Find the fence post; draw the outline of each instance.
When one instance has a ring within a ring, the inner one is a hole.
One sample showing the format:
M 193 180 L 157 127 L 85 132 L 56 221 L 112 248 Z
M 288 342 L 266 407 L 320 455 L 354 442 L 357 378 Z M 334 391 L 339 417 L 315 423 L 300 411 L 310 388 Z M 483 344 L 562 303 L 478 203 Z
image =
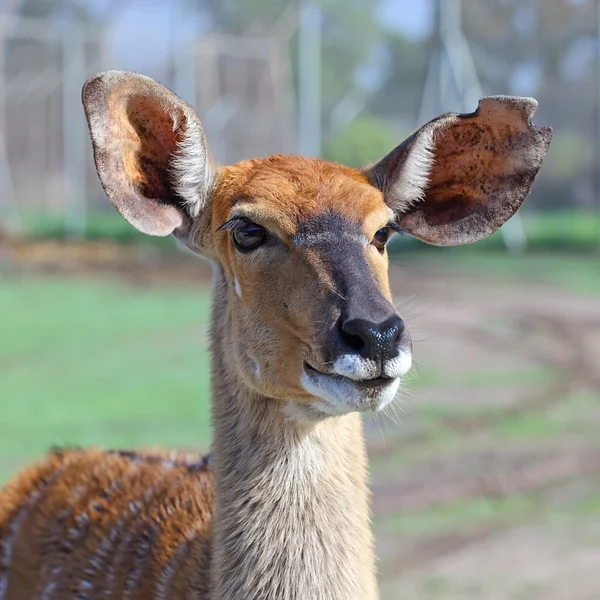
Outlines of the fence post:
M 196 79 L 197 71 L 197 57 L 195 49 L 197 34 L 197 9 L 191 0 L 179 0 L 171 5 L 171 34 L 173 69 L 173 87 L 176 94 L 197 109 L 197 83 Z
M 596 1 L 596 51 L 596 95 L 596 149 L 595 171 L 596 177 L 596 211 L 600 225 L 600 0 Z M 600 226 L 596 228 L 598 246 L 597 250 L 600 251 Z
M 86 78 L 85 59 L 85 38 L 81 26 L 76 23 L 70 23 L 65 26 L 62 37 L 63 77 L 62 93 L 63 145 L 64 156 L 66 201 L 65 228 L 67 235 L 74 237 L 84 237 L 86 228 L 86 202 L 85 169 L 86 147 L 86 126 L 81 101 L 81 88 Z
M 7 207 L 7 212 L 10 216 L 11 221 L 8 224 L 16 234 L 23 234 L 23 226 L 21 214 L 17 200 L 15 186 L 13 181 L 8 158 L 7 146 L 6 123 L 6 92 L 7 88 L 6 83 L 5 66 L 5 40 L 3 34 L 2 28 L 0 28 L 0 195 L 0 201 L 6 203 Z M 4 224 L 0 222 L 0 226 Z
M 322 149 L 321 130 L 321 37 L 322 19 L 321 10 L 317 3 L 312 0 L 301 0 L 299 7 L 299 56 L 298 111 L 298 145 L 300 155 L 319 157 Z

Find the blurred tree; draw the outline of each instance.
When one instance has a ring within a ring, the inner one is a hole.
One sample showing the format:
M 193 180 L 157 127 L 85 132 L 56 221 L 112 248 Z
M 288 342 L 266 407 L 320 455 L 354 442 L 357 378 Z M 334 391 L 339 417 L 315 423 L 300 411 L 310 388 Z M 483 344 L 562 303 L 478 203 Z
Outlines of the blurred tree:
M 105 22 L 114 12 L 115 7 L 122 4 L 122 0 L 108 0 L 91 3 L 86 0 L 14 0 L 13 13 L 22 17 L 41 21 L 51 21 L 67 23 L 78 22 L 76 23 Z M 23 77 L 28 69 L 33 69 L 37 75 L 43 64 L 57 64 L 60 51 L 59 47 L 48 44 L 44 37 L 25 33 L 21 35 L 17 32 L 6 44 L 6 65 L 8 76 Z M 25 31 L 29 31 L 26 20 L 16 22 L 16 29 L 22 23 Z M 52 26 L 47 24 L 49 31 Z
M 87 0 L 12 0 L 14 7 L 14 12 L 26 17 L 43 18 L 67 17 L 67 18 L 80 21 L 101 20 L 107 21 L 114 13 L 119 6 L 125 4 L 124 0 L 96 0 L 94 3 Z
M 357 88 L 370 86 L 372 82 L 361 79 L 366 67 L 372 67 L 383 36 L 382 26 L 376 18 L 377 7 L 383 0 L 373 0 L 370 4 L 360 0 L 318 0 L 322 13 L 323 32 L 322 37 L 322 100 L 323 120 L 327 123 L 328 116 L 335 106 L 349 93 Z M 200 5 L 202 10 L 208 17 L 214 28 L 239 34 L 243 33 L 260 35 L 272 31 L 286 10 L 295 10 L 296 6 L 288 0 L 203 0 Z M 294 54 L 292 64 L 296 65 L 297 48 L 291 48 Z
M 426 41 L 409 39 L 395 31 L 388 31 L 383 42 L 385 60 L 384 73 L 379 89 L 372 96 L 368 105 L 370 110 L 389 119 L 395 120 L 401 115 L 407 120 L 415 119 L 418 113 L 428 63 L 430 46 Z
M 63 118 L 67 103 L 73 99 L 78 103 L 79 89 L 74 96 L 66 74 L 78 72 L 69 64 L 72 60 L 84 66 L 100 53 L 98 39 L 82 39 L 79 52 L 69 51 L 65 34 L 73 24 L 103 24 L 116 5 L 118 0 L 98 0 L 91 2 L 84 0 L 13 0 L 12 13 L 19 18 L 9 23 L 4 44 L 4 107 L 6 123 L 7 152 L 12 166 L 12 176 L 20 193 L 20 201 L 30 212 L 36 204 L 48 203 L 55 207 L 64 204 L 67 195 L 64 184 L 66 135 Z M 44 178 L 31 176 L 31 164 L 47 173 Z
M 546 168 L 542 170 L 534 200 L 541 205 L 565 205 L 574 201 L 589 205 L 596 192 L 594 176 L 598 159 L 594 152 L 596 131 L 593 125 L 597 119 L 598 86 L 596 29 L 597 25 L 597 2 L 593 0 L 490 0 L 483 2 L 476 0 L 463 0 L 463 19 L 485 93 L 531 95 L 541 101 L 537 121 L 550 124 L 555 128 L 555 140 L 550 149 Z
M 79 20 L 84 20 L 88 18 L 90 14 L 90 4 L 76 0 L 21 0 L 18 12 L 22 16 L 38 18 L 46 18 L 67 16 Z
M 325 158 L 349 166 L 360 168 L 379 159 L 392 150 L 407 135 L 395 134 L 385 119 L 367 114 L 359 116 L 343 129 L 329 137 L 325 145 L 323 154 Z
M 198 3 L 198 8 L 206 14 L 211 22 L 212 28 L 238 34 L 246 33 L 249 31 L 264 32 L 270 29 L 289 4 L 288 0 L 203 0 Z
M 548 85 L 552 85 L 559 81 L 569 81 L 574 85 L 594 86 L 593 77 L 595 68 L 596 2 L 589 0 L 512 0 L 493 0 L 483 3 L 473 0 L 463 0 L 465 26 L 470 42 L 474 48 L 480 74 L 486 85 L 503 91 L 523 89 L 538 92 Z

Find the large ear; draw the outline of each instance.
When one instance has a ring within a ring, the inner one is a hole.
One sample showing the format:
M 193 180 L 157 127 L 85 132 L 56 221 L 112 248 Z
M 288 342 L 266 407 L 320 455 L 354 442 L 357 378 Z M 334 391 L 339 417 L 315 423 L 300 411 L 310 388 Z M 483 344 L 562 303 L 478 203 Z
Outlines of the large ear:
M 152 235 L 165 236 L 179 229 L 185 231 L 193 218 L 197 216 L 206 202 L 214 176 L 214 170 L 207 148 L 202 126 L 193 109 L 166 88 L 147 77 L 133 73 L 109 71 L 88 79 L 83 88 L 82 99 L 90 130 L 97 172 L 106 194 L 122 216 L 140 231 Z
M 407 232 L 428 243 L 445 246 L 470 243 L 488 236 L 504 224 L 518 209 L 528 194 L 550 144 L 552 129 L 535 127 L 530 121 L 538 105 L 534 99 L 496 96 L 482 99 L 476 111 L 470 114 L 447 114 L 428 123 L 366 172 L 372 183 L 382 191 L 387 202 L 396 213 L 398 222 Z

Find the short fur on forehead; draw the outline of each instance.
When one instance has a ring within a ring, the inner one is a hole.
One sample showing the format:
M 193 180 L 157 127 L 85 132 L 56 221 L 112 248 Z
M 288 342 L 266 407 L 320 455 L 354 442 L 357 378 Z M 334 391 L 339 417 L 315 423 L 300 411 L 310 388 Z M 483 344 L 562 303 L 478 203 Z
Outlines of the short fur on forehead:
M 428 123 L 366 172 L 372 183 L 382 191 L 387 203 L 396 212 L 398 222 L 410 233 L 426 242 L 438 245 L 454 245 L 474 242 L 493 233 L 517 211 L 528 194 L 550 144 L 552 129 L 533 126 L 531 119 L 537 107 L 535 99 L 496 96 L 482 99 L 476 111 L 469 114 L 446 114 Z

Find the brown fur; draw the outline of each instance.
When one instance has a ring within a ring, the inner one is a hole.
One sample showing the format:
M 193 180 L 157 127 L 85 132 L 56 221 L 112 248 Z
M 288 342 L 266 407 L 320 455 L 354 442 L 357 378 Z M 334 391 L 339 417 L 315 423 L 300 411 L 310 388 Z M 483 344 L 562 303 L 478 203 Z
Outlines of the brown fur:
M 364 441 L 359 411 L 380 409 L 378 397 L 362 391 L 334 417 L 314 408 L 323 400 L 304 381 L 306 362 L 320 370 L 326 381 L 349 380 L 337 374 L 328 357 L 328 332 L 335 330 L 346 301 L 339 289 L 341 277 L 361 279 L 363 302 L 391 303 L 386 254 L 372 243 L 376 232 L 392 222 L 433 243 L 464 243 L 491 233 L 509 217 L 525 198 L 549 143 L 549 131 L 531 126 L 532 100 L 495 99 L 484 101 L 478 114 L 446 116 L 426 126 L 370 170 L 362 172 L 315 159 L 277 155 L 217 169 L 211 162 L 200 122 L 191 108 L 155 82 L 134 74 L 108 72 L 87 82 L 83 94 L 100 180 L 119 212 L 142 232 L 160 235 L 172 233 L 191 248 L 213 260 L 215 271 L 211 338 L 214 442 L 211 468 L 204 459 L 177 455 L 77 450 L 51 453 L 44 462 L 24 471 L 0 493 L 0 600 L 99 598 L 226 600 L 376 600 L 378 596 L 373 551 Z M 269 231 L 270 243 L 249 254 L 237 251 L 224 224 L 236 216 L 252 220 Z M 343 252 L 346 242 L 363 270 L 359 272 Z
M 172 453 L 128 453 L 93 450 L 58 450 L 49 454 L 45 461 L 24 471 L 8 484 L 0 499 L 0 584 L 0 597 L 4 600 L 22 600 L 38 598 L 157 598 L 156 591 L 165 588 L 171 595 L 162 597 L 205 597 L 208 583 L 202 573 L 208 571 L 213 507 L 213 479 L 206 461 L 200 457 Z M 180 590 L 182 595 L 173 595 L 174 590 Z M 192 589 L 197 596 L 189 596 Z

